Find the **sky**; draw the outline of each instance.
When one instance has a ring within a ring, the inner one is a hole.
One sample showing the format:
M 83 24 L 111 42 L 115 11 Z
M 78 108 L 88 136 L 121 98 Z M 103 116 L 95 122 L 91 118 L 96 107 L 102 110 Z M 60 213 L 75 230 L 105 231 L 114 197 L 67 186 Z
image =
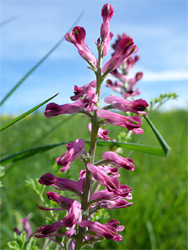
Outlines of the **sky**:
M 132 75 L 139 71 L 144 72 L 144 76 L 137 86 L 142 94 L 136 98 L 142 98 L 149 101 L 157 97 L 162 93 L 171 92 L 175 92 L 179 96 L 177 100 L 168 102 L 162 109 L 186 108 L 188 104 L 188 31 L 187 27 L 188 19 L 188 2 L 183 0 L 124 0 L 120 1 L 116 0 L 109 0 L 108 3 L 114 6 L 114 16 L 111 21 L 110 29 L 114 35 L 112 42 L 116 39 L 117 35 L 125 32 L 132 37 L 139 50 L 137 54 L 140 56 L 140 60 L 132 72 Z M 13 20 L 0 27 L 1 35 L 1 51 L 0 56 L 1 70 L 0 74 L 1 100 L 18 81 L 49 51 L 70 28 L 82 11 L 85 11 L 77 25 L 84 27 L 86 31 L 86 43 L 95 56 L 97 53 L 96 46 L 94 41 L 99 37 L 102 20 L 101 14 L 101 7 L 108 1 L 86 0 L 88 1 L 56 0 L 51 1 L 39 0 L 28 1 L 30 0 L 18 1 L 2 0 L 1 5 L 0 22 L 11 19 Z M 30 109 L 57 93 L 61 93 L 53 101 L 59 104 L 70 103 L 70 97 L 73 93 L 74 85 L 81 86 L 95 79 L 94 73 L 88 69 L 88 65 L 79 55 L 76 48 L 65 40 L 55 51 L 7 100 L 3 105 L 0 112 L 3 114 L 20 114 Z M 110 89 L 106 88 L 105 83 L 102 90 L 103 96 L 109 95 L 113 93 Z M 110 54 L 104 59 L 104 63 L 110 59 Z

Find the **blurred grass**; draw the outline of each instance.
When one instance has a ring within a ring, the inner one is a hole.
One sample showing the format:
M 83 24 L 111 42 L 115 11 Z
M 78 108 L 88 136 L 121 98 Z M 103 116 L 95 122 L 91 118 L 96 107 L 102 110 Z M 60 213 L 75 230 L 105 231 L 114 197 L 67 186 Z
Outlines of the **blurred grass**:
M 134 172 L 130 172 L 122 169 L 121 174 L 121 184 L 127 184 L 133 188 L 133 206 L 129 208 L 114 210 L 110 210 L 110 217 L 121 221 L 121 225 L 124 225 L 126 229 L 122 234 L 125 239 L 121 242 L 114 242 L 111 240 L 106 240 L 95 245 L 95 249 L 187 249 L 186 240 L 187 219 L 186 215 L 187 205 L 186 201 L 187 185 L 187 171 L 186 167 L 187 159 L 187 112 L 182 110 L 163 113 L 154 113 L 149 116 L 151 120 L 161 133 L 171 148 L 170 155 L 166 158 L 149 155 L 138 152 L 132 152 L 130 157 L 134 160 L 136 168 Z M 31 178 L 38 178 L 47 172 L 57 173 L 52 167 L 57 157 L 65 152 L 65 146 L 61 146 L 47 152 L 32 157 L 19 162 L 14 165 L 5 165 L 5 173 L 9 168 L 9 171 L 3 180 L 3 187 L 1 193 L 1 220 L 2 224 L 1 229 L 1 249 L 7 249 L 6 242 L 13 239 L 13 229 L 17 224 L 18 217 L 24 217 L 31 213 L 34 215 L 31 220 L 33 232 L 39 226 L 44 224 L 44 217 L 46 212 L 38 210 L 39 199 L 33 191 L 25 185 L 24 180 Z M 77 115 L 71 118 L 68 116 L 61 116 L 48 119 L 39 113 L 35 113 L 1 133 L 2 146 L 1 151 L 2 157 L 24 150 L 33 146 L 38 146 L 66 141 L 70 141 L 79 138 L 90 140 L 90 135 L 87 129 L 88 119 Z M 148 125 L 143 120 L 144 135 L 140 142 L 144 144 L 157 145 L 156 139 Z M 67 174 L 61 172 L 61 177 L 73 176 L 76 181 L 82 165 L 83 164 L 78 160 L 71 164 L 71 167 Z M 122 128 L 109 125 L 110 134 L 111 138 L 117 139 L 117 134 Z M 100 159 L 101 155 L 108 148 L 98 147 L 97 152 L 97 158 Z M 3 116 L 2 118 L 2 126 L 13 118 Z M 124 149 L 122 156 L 126 157 L 129 151 Z M 133 137 L 134 142 L 138 141 L 139 135 Z

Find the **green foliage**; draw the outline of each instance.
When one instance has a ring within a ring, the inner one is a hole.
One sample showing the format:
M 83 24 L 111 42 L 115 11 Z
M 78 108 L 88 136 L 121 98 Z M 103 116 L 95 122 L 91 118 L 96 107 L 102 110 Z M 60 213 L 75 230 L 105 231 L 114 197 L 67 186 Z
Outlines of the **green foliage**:
M 15 232 L 14 235 L 14 239 L 16 240 L 12 241 L 9 241 L 7 244 L 10 249 L 19 250 L 36 250 L 38 249 L 36 245 L 34 244 L 36 244 L 36 240 L 33 238 L 31 238 L 27 244 L 26 239 L 26 233 L 25 231 L 23 232 L 19 235 L 18 236 Z
M 5 175 L 4 168 L 3 166 L 0 166 L 0 178 L 1 178 Z M 3 186 L 2 182 L 0 180 L 0 188 L 4 187 Z
M 163 94 L 160 94 L 160 96 L 150 101 L 150 104 L 148 108 L 148 111 L 153 111 L 159 109 L 159 107 L 163 105 L 163 104 L 169 100 L 173 99 L 177 99 L 178 97 L 179 96 L 175 93 L 167 93 Z
M 40 179 L 37 178 L 35 179 L 33 179 L 25 180 L 26 185 L 34 190 L 39 197 L 42 202 L 44 202 L 43 194 L 46 187 L 45 185 L 39 185 L 41 184 L 37 181 Z
M 154 133 L 161 146 L 161 148 L 159 147 L 155 147 L 147 145 L 137 144 L 139 143 L 134 143 L 110 141 L 98 141 L 97 144 L 99 146 L 107 146 L 111 148 L 125 148 L 138 151 L 145 153 L 161 156 L 166 156 L 169 154 L 170 148 L 162 136 L 153 124 L 148 117 L 144 117 Z M 32 156 L 36 154 L 42 153 L 55 147 L 69 143 L 70 142 L 60 142 L 62 143 L 51 144 L 39 147 L 33 148 L 28 149 L 28 150 L 17 153 L 4 158 L 0 160 L 1 163 L 12 163 L 16 161 L 19 161 Z M 126 141 L 126 138 L 123 132 L 125 131 L 123 131 L 119 133 L 118 138 L 122 138 Z M 86 144 L 90 144 L 90 141 L 85 141 Z
M 133 172 L 122 169 L 120 183 L 125 183 L 133 188 L 133 205 L 129 208 L 108 211 L 110 217 L 118 220 L 125 226 L 126 230 L 121 233 L 125 239 L 121 242 L 114 242 L 111 240 L 106 240 L 95 244 L 95 249 L 182 249 L 186 249 L 186 213 L 187 207 L 185 203 L 186 195 L 187 169 L 186 171 L 187 154 L 186 150 L 187 146 L 187 142 L 185 139 L 187 131 L 187 112 L 179 110 L 179 111 L 160 113 L 157 112 L 150 114 L 151 120 L 164 136 L 166 140 L 171 147 L 171 152 L 167 158 L 149 155 L 134 151 L 128 156 L 134 159 L 135 166 L 135 171 Z M 5 170 L 6 176 L 2 179 L 3 184 L 1 196 L 2 202 L 1 209 L 2 213 L 1 218 L 2 222 L 1 229 L 1 249 L 7 249 L 7 241 L 13 238 L 13 229 L 16 225 L 15 211 L 20 211 L 23 218 L 32 212 L 33 216 L 31 220 L 31 224 L 33 231 L 38 227 L 45 224 L 47 212 L 39 210 L 38 206 L 43 205 L 35 192 L 23 182 L 26 179 L 35 179 L 48 172 L 57 175 L 57 168 L 52 168 L 56 158 L 64 153 L 67 148 L 63 145 L 40 154 L 37 154 L 22 161 L 16 162 L 12 169 L 11 164 L 7 164 Z M 29 145 L 25 149 L 41 138 L 44 145 L 57 143 L 63 141 L 71 141 L 77 139 L 79 130 L 79 137 L 89 141 L 90 134 L 87 130 L 87 119 L 80 119 L 81 114 L 76 116 L 65 123 L 67 116 L 60 116 L 55 118 L 47 119 L 42 115 L 36 113 L 11 127 L 6 132 L 1 134 L 3 149 L 2 153 L 4 157 L 18 152 L 23 149 L 23 145 Z M 146 132 L 139 143 L 157 146 L 156 139 L 152 131 L 143 119 L 143 128 Z M 82 163 L 78 161 L 71 162 L 71 167 L 67 173 L 60 173 L 60 177 L 66 178 L 71 176 L 72 180 L 77 180 Z M 109 125 L 110 135 L 111 139 L 118 140 L 117 136 L 122 128 Z M 97 159 L 100 160 L 102 153 L 108 149 L 108 146 L 97 147 Z M 43 239 L 37 239 L 37 247 L 41 250 L 44 243 Z M 124 148 L 122 156 L 126 158 L 131 150 Z M 1 117 L 5 125 L 12 118 L 10 117 Z M 132 135 L 133 143 L 137 143 L 139 135 Z M 48 134 L 48 130 L 62 122 L 62 124 Z M 48 186 L 46 192 L 53 189 Z M 104 218 L 103 224 L 109 220 Z M 49 249 L 56 249 L 53 246 Z
M 104 209 L 100 209 L 97 211 L 98 212 L 94 214 L 92 218 L 93 221 L 97 221 L 108 220 L 109 219 L 110 221 L 110 217 L 108 211 L 109 210 Z
M 11 121 L 5 125 L 1 128 L 0 127 L 0 131 L 2 131 L 6 129 L 14 124 L 27 116 L 42 106 L 51 100 L 59 94 L 56 94 L 54 95 L 38 105 L 28 111 L 16 118 Z

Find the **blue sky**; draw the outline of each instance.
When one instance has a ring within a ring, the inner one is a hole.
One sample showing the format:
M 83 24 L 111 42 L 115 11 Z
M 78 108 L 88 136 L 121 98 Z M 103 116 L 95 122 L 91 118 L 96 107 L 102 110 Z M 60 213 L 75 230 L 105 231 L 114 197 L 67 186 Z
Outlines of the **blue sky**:
M 133 75 L 136 71 L 143 71 L 144 75 L 144 79 L 137 84 L 142 94 L 137 98 L 143 98 L 148 101 L 166 92 L 176 92 L 179 96 L 178 101 L 169 101 L 164 108 L 169 109 L 182 107 L 186 107 L 188 103 L 187 99 L 188 93 L 188 58 L 187 1 L 178 0 L 169 1 L 171 0 L 136 0 L 125 1 L 112 0 L 107 2 L 114 6 L 115 11 L 114 16 L 111 21 L 111 30 L 114 34 L 114 40 L 118 33 L 126 32 L 133 38 L 135 43 L 139 48 L 139 54 L 141 58 L 132 72 Z M 1 2 L 1 22 L 12 17 L 16 17 L 15 20 L 1 27 L 1 72 L 0 76 L 1 90 L 1 99 L 8 92 L 37 61 L 64 35 L 81 12 L 84 10 L 84 15 L 77 25 L 82 26 L 86 29 L 86 42 L 91 50 L 96 56 L 97 52 L 94 42 L 99 36 L 99 32 L 102 19 L 100 14 L 102 6 L 108 1 L 70 1 L 54 1 L 31 1 L 27 0 L 23 1 L 13 1 L 7 0 Z M 56 93 L 60 92 L 60 95 L 53 100 L 60 104 L 71 102 L 69 98 L 72 94 L 74 85 L 81 86 L 94 80 L 94 74 L 87 67 L 87 63 L 79 56 L 75 47 L 71 44 L 65 41 L 17 90 L 4 104 L 1 110 L 2 113 L 17 114 L 24 112 L 38 104 Z M 103 94 L 108 95 L 114 92 L 104 87 Z M 105 60 L 110 58 L 110 54 Z

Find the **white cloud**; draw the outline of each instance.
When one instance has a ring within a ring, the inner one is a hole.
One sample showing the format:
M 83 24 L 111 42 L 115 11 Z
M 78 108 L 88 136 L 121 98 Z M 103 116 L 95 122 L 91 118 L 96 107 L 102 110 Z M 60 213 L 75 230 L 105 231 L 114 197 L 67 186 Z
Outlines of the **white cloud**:
M 154 81 L 171 81 L 184 80 L 188 80 L 188 71 L 168 71 L 158 72 L 142 71 L 144 72 L 144 76 L 143 81 L 149 82 Z

